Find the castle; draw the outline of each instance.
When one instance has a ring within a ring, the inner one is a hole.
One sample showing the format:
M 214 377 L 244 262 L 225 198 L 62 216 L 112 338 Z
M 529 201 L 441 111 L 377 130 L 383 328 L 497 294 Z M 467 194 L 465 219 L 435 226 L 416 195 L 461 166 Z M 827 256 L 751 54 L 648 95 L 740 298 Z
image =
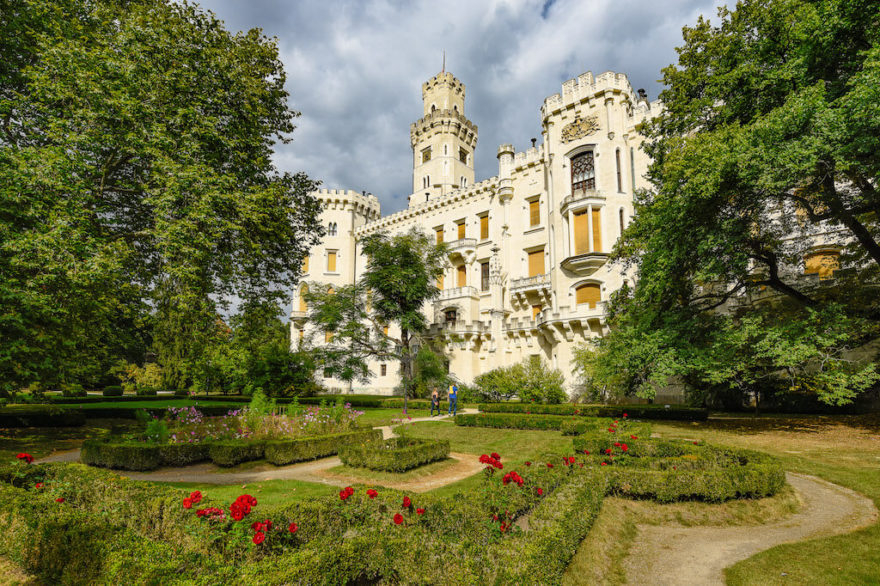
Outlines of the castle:
M 318 282 L 333 287 L 354 283 L 367 264 L 357 248 L 358 238 L 375 232 L 404 233 L 415 227 L 448 245 L 448 265 L 438 284 L 441 294 L 423 308 L 432 324 L 428 336 L 444 341 L 450 373 L 466 384 L 483 372 L 536 356 L 563 372 L 570 387 L 575 383 L 571 364 L 574 347 L 602 335 L 606 331 L 605 302 L 628 278 L 621 268 L 608 262 L 609 252 L 633 215 L 633 191 L 647 187 L 648 156 L 642 151 L 639 125 L 659 112 L 661 103 L 648 101 L 643 90 L 635 92 L 625 74 L 608 72 L 594 77 L 590 71 L 563 83 L 561 92 L 545 99 L 542 107 L 541 142 L 520 153 L 507 143 L 497 148 L 498 175 L 476 183 L 474 175 L 474 158 L 479 128 L 465 116 L 465 85 L 445 70 L 422 85 L 424 116 L 410 126 L 413 155 L 413 187 L 406 210 L 382 217 L 377 197 L 356 191 L 323 189 L 313 193 L 324 204 L 321 219 L 328 233 L 305 261 L 304 276 L 293 297 L 291 329 L 293 343 L 306 336 L 308 308 L 303 293 Z M 355 383 L 352 390 L 388 393 L 399 383 L 398 364 L 371 363 L 373 378 L 367 386 Z M 324 386 L 348 390 L 348 384 L 325 378 Z

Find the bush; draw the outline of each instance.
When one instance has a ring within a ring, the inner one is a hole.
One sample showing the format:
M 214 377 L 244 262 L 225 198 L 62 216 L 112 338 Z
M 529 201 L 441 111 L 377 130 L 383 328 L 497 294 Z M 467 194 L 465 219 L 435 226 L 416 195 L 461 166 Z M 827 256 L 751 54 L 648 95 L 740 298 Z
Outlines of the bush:
M 24 409 L 7 410 L 0 414 L 0 428 L 45 427 L 78 427 L 84 425 L 86 420 L 84 413 L 80 410 L 51 408 L 47 409 L 41 409 L 35 407 Z
M 626 414 L 629 419 L 679 420 L 686 421 L 704 421 L 708 418 L 709 410 L 702 408 L 679 406 L 672 406 L 668 408 L 663 405 L 590 405 L 570 404 L 550 405 L 516 402 L 503 402 L 501 403 L 485 403 L 477 405 L 480 411 L 490 413 L 515 413 L 569 415 L 578 415 L 588 417 L 598 417 L 621 418 Z
M 297 462 L 315 459 L 336 454 L 345 446 L 356 442 L 381 441 L 382 431 L 373 429 L 301 439 L 268 441 L 265 445 L 265 456 L 266 460 L 276 465 L 285 465 Z
M 179 388 L 174 391 L 174 396 L 177 397 L 185 397 L 189 394 L 187 390 L 182 388 Z
M 105 397 L 121 397 L 123 394 L 123 390 L 121 386 L 108 386 L 103 389 L 102 394 Z
M 409 409 L 419 409 L 430 410 L 430 400 L 420 399 L 409 399 L 407 405 Z M 383 401 L 381 406 L 385 408 L 402 409 L 404 405 L 403 398 L 395 398 L 393 399 L 386 399 Z M 441 399 L 440 404 L 441 411 L 448 412 L 448 401 Z M 468 406 L 460 400 L 457 403 L 457 409 L 460 410 Z
M 524 401 L 529 402 L 557 404 L 566 399 L 565 384 L 564 377 L 561 371 L 547 367 L 541 360 L 531 359 L 508 367 L 500 367 L 489 371 L 477 377 L 474 382 L 481 392 L 496 401 L 517 396 Z
M 571 404 L 542 404 L 515 402 L 504 402 L 502 403 L 482 403 L 478 405 L 478 411 L 490 413 L 513 413 L 536 414 L 569 415 L 598 416 L 598 406 L 587 406 Z
M 481 413 L 479 414 L 463 414 L 455 416 L 455 424 L 460 426 L 477 427 L 486 427 L 508 429 L 527 429 L 550 430 L 559 430 L 563 422 L 570 421 L 570 417 L 547 415 L 538 415 L 491 413 Z
M 146 397 L 157 396 L 158 394 L 157 390 L 153 388 L 149 388 L 137 386 L 136 391 L 136 395 L 140 397 Z
M 235 441 L 229 441 L 211 442 L 209 446 L 209 457 L 214 464 L 224 467 L 232 467 L 242 462 L 262 459 L 264 456 L 264 442 L 247 440 L 237 440 Z
M 450 448 L 448 440 L 428 440 L 398 437 L 387 440 L 367 442 L 346 445 L 340 449 L 339 456 L 343 463 L 349 466 L 367 468 L 372 470 L 394 472 L 402 472 L 432 462 L 448 458 Z
M 79 384 L 72 383 L 62 385 L 62 397 L 86 397 L 87 393 L 85 389 Z
M 131 442 L 124 442 L 112 443 L 99 440 L 86 440 L 83 444 L 81 451 L 81 461 L 91 466 L 134 471 L 142 471 L 153 470 L 159 467 L 161 463 L 161 454 L 158 446 L 143 443 Z

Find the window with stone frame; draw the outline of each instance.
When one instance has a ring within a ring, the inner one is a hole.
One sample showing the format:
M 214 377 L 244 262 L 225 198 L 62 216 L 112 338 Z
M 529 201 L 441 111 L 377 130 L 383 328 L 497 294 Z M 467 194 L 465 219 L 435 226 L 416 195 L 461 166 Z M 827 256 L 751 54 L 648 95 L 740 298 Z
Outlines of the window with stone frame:
M 595 176 L 594 155 L 592 151 L 587 151 L 577 155 L 571 159 L 571 178 L 572 192 L 595 189 Z
M 459 154 L 460 161 L 465 164 L 468 164 L 468 158 L 469 152 L 464 149 L 460 149 Z
M 481 291 L 489 291 L 489 280 L 490 270 L 489 261 L 480 262 L 481 266 Z
M 422 163 L 430 162 L 431 158 L 431 148 L 429 147 L 421 151 L 421 155 Z

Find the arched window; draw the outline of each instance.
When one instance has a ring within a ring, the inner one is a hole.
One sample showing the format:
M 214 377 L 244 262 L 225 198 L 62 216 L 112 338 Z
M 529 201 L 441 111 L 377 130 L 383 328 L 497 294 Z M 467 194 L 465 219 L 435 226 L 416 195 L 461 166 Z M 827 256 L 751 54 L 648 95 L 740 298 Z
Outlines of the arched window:
M 595 309 L 597 304 L 601 298 L 600 285 L 595 283 L 585 283 L 577 287 L 575 291 L 576 301 L 577 305 L 587 304 L 590 309 Z
M 621 169 L 620 150 L 618 147 L 615 152 L 616 158 L 616 168 L 617 184 L 617 188 L 618 192 L 623 192 L 622 185 L 622 174 Z
M 448 145 L 444 145 L 444 155 L 448 155 Z
M 457 114 L 458 110 L 458 109 L 457 105 L 455 105 L 454 104 L 453 109 Z
M 619 224 L 620 234 L 622 235 L 623 232 L 625 227 L 625 215 L 624 208 L 620 208 L 619 211 Z
M 431 113 L 434 113 L 436 110 L 437 109 L 435 104 L 432 104 L 431 109 Z
M 465 176 L 461 176 L 460 180 L 460 184 L 463 188 L 467 186 L 467 180 Z
M 587 151 L 574 156 L 571 160 L 571 180 L 572 192 L 583 190 L 595 190 L 595 177 L 594 156 L 592 151 Z
M 328 227 L 328 236 L 336 236 L 337 234 L 337 225 L 335 222 L 331 222 Z

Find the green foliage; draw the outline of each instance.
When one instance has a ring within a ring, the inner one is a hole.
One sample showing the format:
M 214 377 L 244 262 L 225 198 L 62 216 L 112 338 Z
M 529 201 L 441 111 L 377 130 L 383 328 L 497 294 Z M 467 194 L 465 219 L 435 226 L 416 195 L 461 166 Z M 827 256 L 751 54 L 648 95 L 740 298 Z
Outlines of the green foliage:
M 64 397 L 83 397 L 87 396 L 87 392 L 80 384 L 74 383 L 65 383 L 61 385 L 62 395 Z
M 420 347 L 413 360 L 413 397 L 430 398 L 433 388 L 437 387 L 439 393 L 444 393 L 451 381 L 447 371 L 447 359 L 440 353 L 436 352 L 426 344 Z
M 339 453 L 348 446 L 356 443 L 381 441 L 382 431 L 370 429 L 310 438 L 269 441 L 265 443 L 265 459 L 275 465 L 283 465 L 330 456 Z
M 5 0 L 0 5 L 0 44 L 5 63 L 0 72 L 0 219 L 0 297 L 4 308 L 0 323 L 0 379 L 4 392 L 34 380 L 98 385 L 117 360 L 138 361 L 152 344 L 169 388 L 187 388 L 215 334 L 217 313 L 233 295 L 244 303 L 279 302 L 300 277 L 300 262 L 320 234 L 319 203 L 307 194 L 316 185 L 303 174 L 278 174 L 270 157 L 275 140 L 288 140 L 297 113 L 288 109 L 285 77 L 275 43 L 257 30 L 231 35 L 215 17 L 194 5 L 169 2 Z
M 639 270 L 635 288 L 622 290 L 611 300 L 611 335 L 598 341 L 596 354 L 580 351 L 576 363 L 588 394 L 596 399 L 606 394 L 650 397 L 674 379 L 690 384 L 697 400 L 712 400 L 711 393 L 735 391 L 742 401 L 773 389 L 812 395 L 831 405 L 846 404 L 877 382 L 877 356 L 852 357 L 849 351 L 880 335 L 880 305 L 873 285 L 880 273 L 880 226 L 877 215 L 880 171 L 876 80 L 880 78 L 880 42 L 876 34 L 880 6 L 836 0 L 818 3 L 801 0 L 745 0 L 732 9 L 722 8 L 714 26 L 701 17 L 694 27 L 686 27 L 678 63 L 664 69 L 663 113 L 649 125 L 648 154 L 654 159 L 648 174 L 654 189 L 637 194 L 634 217 L 612 255 Z M 842 249 L 841 266 L 827 287 L 804 275 L 804 259 L 820 243 Z
M 123 396 L 123 390 L 121 386 L 116 385 L 112 385 L 104 388 L 102 392 L 102 397 L 119 397 Z
M 505 367 L 499 367 L 482 374 L 475 378 L 474 382 L 483 394 L 495 401 L 510 399 L 514 395 L 526 402 L 558 404 L 567 398 L 563 374 L 557 369 L 550 369 L 540 360 L 528 359 L 520 363 Z
M 708 417 L 709 411 L 704 408 L 677 406 L 653 405 L 584 405 L 578 404 L 546 405 L 508 402 L 500 403 L 478 404 L 479 410 L 484 413 L 512 413 L 566 415 L 577 415 L 585 417 L 623 418 L 625 414 L 630 420 L 637 419 L 676 420 L 691 421 L 705 421 Z
M 85 424 L 86 418 L 84 413 L 79 410 L 50 408 L 52 409 L 40 409 L 36 406 L 23 409 L 15 409 L 11 408 L 0 414 L 0 428 L 45 427 L 79 427 Z
M 559 430 L 563 422 L 571 420 L 571 417 L 551 415 L 537 415 L 506 413 L 481 413 L 477 414 L 460 414 L 455 416 L 455 424 L 460 426 L 477 427 L 489 427 L 505 429 L 526 429 Z
M 342 462 L 348 466 L 366 468 L 374 470 L 400 473 L 429 463 L 448 458 L 450 449 L 448 440 L 428 440 L 400 437 L 387 440 L 348 444 L 339 450 L 339 456 Z
M 169 436 L 169 430 L 166 422 L 164 419 L 152 418 L 147 422 L 144 434 L 148 441 L 156 443 L 167 443 Z

